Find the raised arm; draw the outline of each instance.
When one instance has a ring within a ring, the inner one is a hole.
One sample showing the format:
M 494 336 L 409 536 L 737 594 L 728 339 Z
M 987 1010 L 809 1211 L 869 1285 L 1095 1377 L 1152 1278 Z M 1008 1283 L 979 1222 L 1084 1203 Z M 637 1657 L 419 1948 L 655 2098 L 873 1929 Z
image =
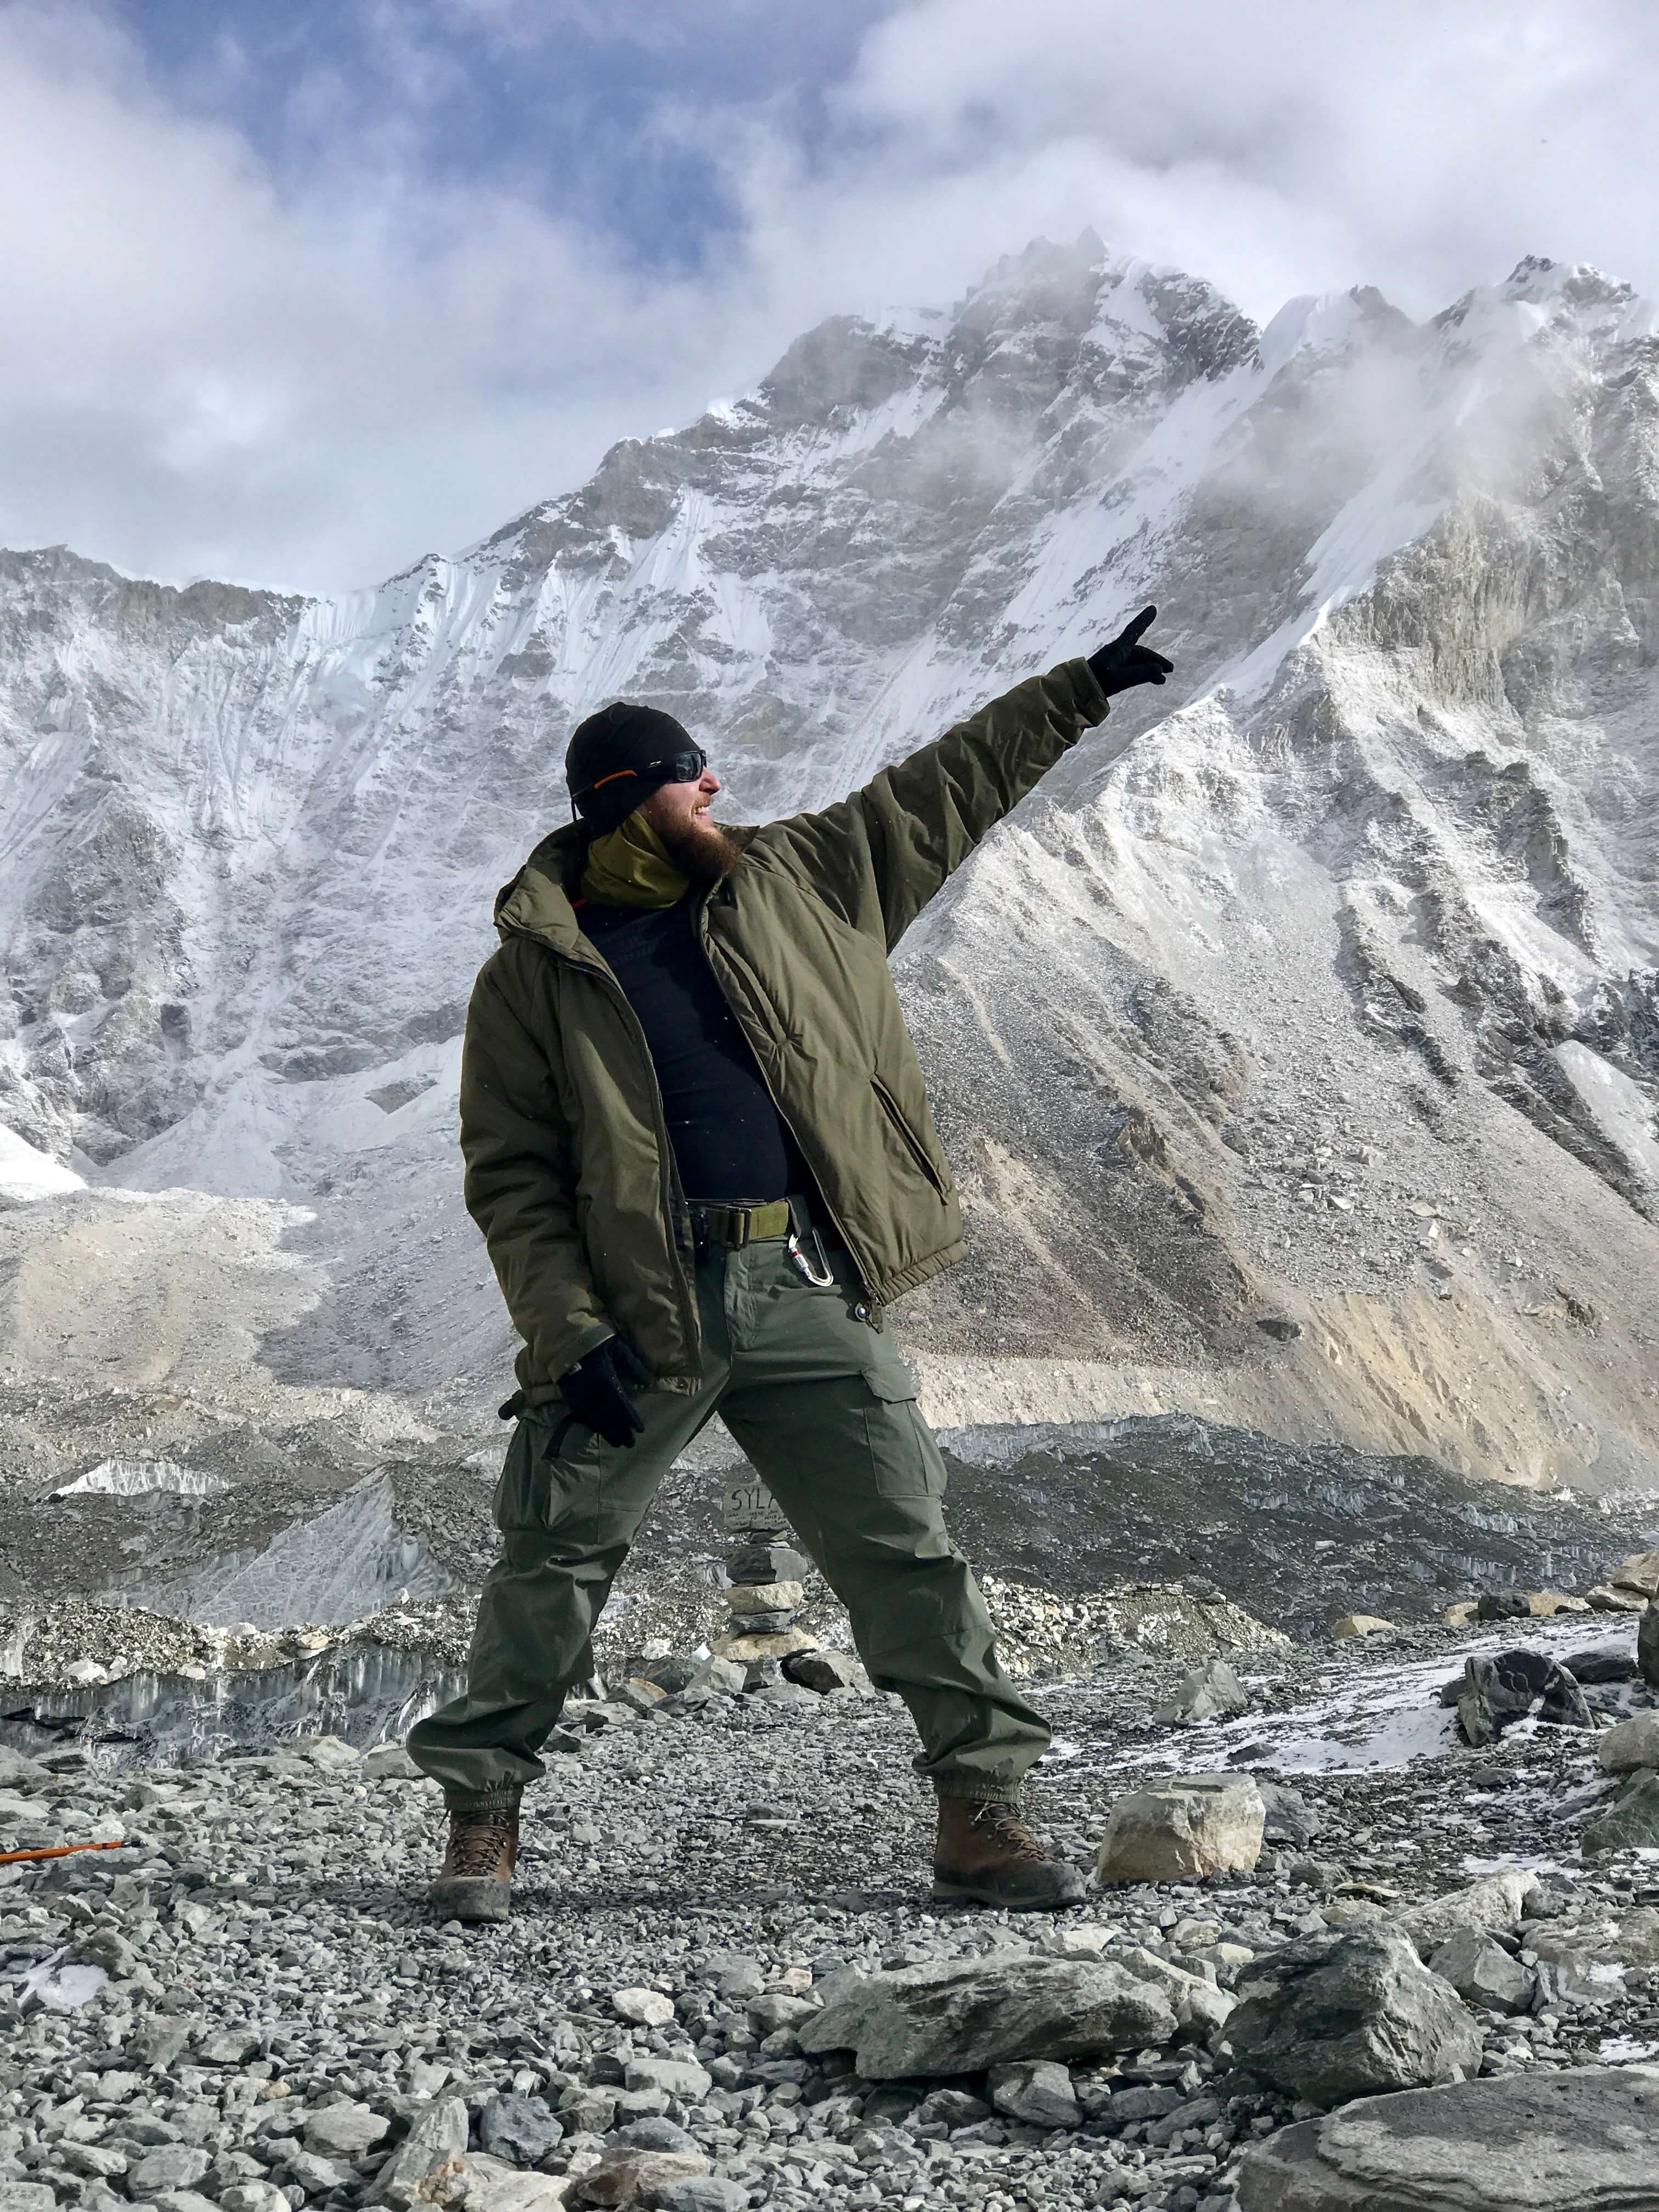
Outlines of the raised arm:
M 1105 718 L 1109 694 L 1136 682 L 1162 683 L 1171 664 L 1138 642 L 1155 611 L 1149 609 L 1097 655 L 1070 660 L 1020 684 L 844 799 L 824 810 L 770 823 L 761 834 L 765 845 L 805 874 L 817 890 L 856 927 L 883 936 L 890 951 L 922 908 L 998 821 L 1019 802 L 1083 733 Z

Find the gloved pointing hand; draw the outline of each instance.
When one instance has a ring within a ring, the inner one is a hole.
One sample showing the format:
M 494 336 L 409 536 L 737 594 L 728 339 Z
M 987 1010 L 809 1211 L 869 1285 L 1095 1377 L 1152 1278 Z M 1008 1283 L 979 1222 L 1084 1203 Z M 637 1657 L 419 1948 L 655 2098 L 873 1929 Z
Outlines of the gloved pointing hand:
M 652 1375 L 623 1339 L 614 1336 L 586 1354 L 581 1360 L 559 1377 L 558 1388 L 571 1417 L 613 1447 L 631 1449 L 646 1425 L 631 1394 L 652 1382 Z
M 1126 625 L 1118 636 L 1088 658 L 1088 664 L 1102 690 L 1109 697 L 1134 686 L 1145 684 L 1162 685 L 1175 664 L 1160 653 L 1139 643 L 1141 636 L 1156 617 L 1156 605 L 1145 608 Z

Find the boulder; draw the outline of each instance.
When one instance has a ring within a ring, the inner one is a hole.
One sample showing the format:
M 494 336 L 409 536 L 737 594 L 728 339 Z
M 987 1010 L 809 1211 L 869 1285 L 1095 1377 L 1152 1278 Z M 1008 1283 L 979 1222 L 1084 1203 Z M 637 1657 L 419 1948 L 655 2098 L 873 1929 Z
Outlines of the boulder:
M 558 2144 L 563 2135 L 562 2124 L 543 2098 L 505 2092 L 493 2096 L 485 2103 L 479 2116 L 478 2132 L 484 2152 L 514 2166 L 533 2166 Z
M 671 2024 L 676 2016 L 673 2000 L 665 1993 L 647 1987 L 629 1987 L 611 1992 L 611 2005 L 618 2017 L 630 2025 L 659 2027 Z
M 818 1649 L 817 1639 L 804 1630 L 792 1627 L 784 1632 L 749 1635 L 726 1635 L 716 1639 L 712 1648 L 715 1656 L 744 1668 L 757 1660 L 768 1657 L 783 1658 Z
M 413 2106 L 410 2129 L 403 2142 L 380 2170 L 368 2201 L 394 2206 L 401 2212 L 438 2194 L 450 2179 L 459 2179 L 468 2141 L 469 2118 L 465 2100 L 453 2096 Z
M 1629 1555 L 1607 1579 L 1614 1589 L 1632 1591 L 1650 1602 L 1659 1598 L 1659 1547 Z
M 1618 1613 L 1641 1613 L 1648 1601 L 1634 1590 L 1620 1589 L 1605 1583 L 1590 1588 L 1585 1593 L 1586 1601 L 1591 1610 Z
M 1620 1644 L 1605 1644 L 1570 1653 L 1561 1662 L 1581 1686 L 1620 1682 L 1633 1680 L 1638 1671 L 1635 1653 Z
M 1528 1617 L 1530 1610 L 1528 1598 L 1513 1587 L 1502 1589 L 1484 1591 L 1479 1595 L 1476 1604 L 1476 1618 L 1482 1621 Z
M 1203 1665 L 1188 1670 L 1182 1676 L 1171 1698 L 1156 1710 L 1155 1717 L 1166 1726 L 1189 1726 L 1247 1711 L 1250 1701 L 1234 1669 L 1223 1659 L 1212 1659 Z
M 1471 1657 L 1466 1661 L 1464 1680 L 1457 1699 L 1458 1720 L 1466 1741 L 1478 1748 L 1493 1742 L 1514 1722 L 1534 1715 L 1547 1723 L 1594 1729 L 1597 1723 L 1577 1684 L 1565 1668 L 1542 1654 L 1516 1649 L 1492 1657 Z
M 664 2191 L 676 2183 L 708 2175 L 712 2163 L 702 2153 L 625 2150 L 610 2154 L 579 2180 L 576 2194 L 583 2202 L 601 2206 L 655 2205 Z
M 307 2117 L 303 2135 L 305 2148 L 327 2158 L 356 2160 L 378 2145 L 388 2131 L 389 2121 L 366 2105 L 349 2100 L 311 2112 Z
M 780 1581 L 800 1582 L 808 1571 L 808 1561 L 801 1553 L 783 1544 L 746 1543 L 729 1557 L 726 1568 L 734 1586 L 747 1583 L 762 1585 Z
M 1587 1826 L 1581 1835 L 1581 1852 L 1585 1857 L 1625 1848 L 1659 1849 L 1659 1771 L 1641 1772 L 1605 1815 Z
M 4 1746 L 0 1746 L 0 1790 L 27 1795 L 45 1790 L 52 1779 L 49 1769 L 26 1755 Z
M 750 2202 L 750 2190 L 744 2182 L 711 2173 L 656 2182 L 647 2199 L 654 2212 L 745 2212 Z
M 1385 1619 L 1364 1613 L 1350 1613 L 1333 1625 L 1331 1633 L 1334 1640 L 1350 1640 L 1393 1630 L 1395 1625 Z
M 383 1781 L 396 1780 L 420 1781 L 426 1778 L 401 1742 L 386 1742 L 374 1746 L 363 1754 L 361 1771 L 363 1778 Z
M 1046 1956 L 1030 1951 L 1012 1950 L 878 1973 L 828 1986 L 823 2009 L 795 2030 L 802 2049 L 811 2053 L 851 2049 L 860 2073 L 869 2080 L 958 2075 L 1018 2059 L 1069 2059 L 1168 2043 L 1176 2034 L 1176 2014 L 1164 1994 L 1111 1961 Z
M 440 2203 L 462 2212 L 553 2212 L 566 2203 L 574 2183 L 567 2177 L 523 2170 L 489 2153 L 472 2153 L 459 2162 L 459 2172 L 445 2176 Z
M 1188 1971 L 1139 1946 L 1129 1946 L 1116 1954 L 1116 1962 L 1136 1978 L 1161 1990 L 1175 2011 L 1179 2033 L 1192 2040 L 1206 2040 L 1229 2018 L 1237 2001 L 1206 1977 Z
M 1304 1850 L 1321 1835 L 1325 1824 L 1322 1810 L 1287 1784 L 1255 1776 L 1256 1785 L 1266 1808 L 1265 1842 L 1276 1849 L 1288 1846 Z
M 1478 1601 L 1471 1599 L 1455 1602 L 1445 1609 L 1443 1618 L 1445 1626 L 1455 1629 L 1462 1629 L 1471 1625 L 1476 1618 Z
M 1597 1746 L 1597 1762 L 1605 1771 L 1621 1775 L 1659 1767 L 1659 1712 L 1646 1712 L 1613 1725 L 1601 1738 Z
M 1310 1936 L 1260 1957 L 1239 1973 L 1237 2006 L 1222 2032 L 1221 2045 L 1239 2067 L 1292 2097 L 1326 2107 L 1355 2098 L 1444 2082 L 1478 2069 L 1484 2049 L 1480 2030 L 1453 1989 L 1425 1968 L 1404 1936 L 1380 1925 Z
M 1191 1881 L 1222 1872 L 1253 1870 L 1261 1856 L 1266 1823 L 1266 1805 L 1254 1780 L 1245 1776 L 1204 1775 L 1162 1779 L 1119 1800 L 1113 1808 L 1097 1857 L 1097 1878 L 1103 1883 Z
M 1528 1872 L 1510 1871 L 1484 1878 L 1396 1916 L 1419 1951 L 1425 1956 L 1461 1932 L 1507 1932 L 1515 1929 L 1538 1896 L 1541 1887 L 1536 1875 Z
M 1659 1966 L 1659 1909 L 1644 1905 L 1627 1913 L 1620 1924 L 1615 1947 L 1620 1957 L 1632 1965 Z
M 1079 2126 L 1083 2117 L 1066 2066 L 1054 2061 L 1015 2061 L 990 2068 L 988 2073 L 988 2092 L 995 2108 L 1022 2123 L 1046 2129 L 1069 2129 Z
M 782 1662 L 782 1671 L 787 1680 L 823 1695 L 837 1689 L 852 1689 L 862 1695 L 874 1694 L 867 1672 L 854 1655 L 830 1649 L 790 1656 Z
M 1643 1680 L 1659 1688 L 1659 1604 L 1649 1603 L 1639 1625 L 1637 1653 L 1638 1670 Z
M 1517 2014 L 1528 2011 L 1536 1986 L 1534 1977 L 1490 1936 L 1473 1928 L 1458 1931 L 1436 1950 L 1430 1961 L 1431 1970 L 1448 1983 L 1467 2005 L 1506 2014 Z
M 732 1615 L 747 1616 L 773 1613 L 793 1613 L 799 1608 L 805 1599 L 805 1587 L 799 1580 L 780 1580 L 733 1584 L 724 1594 L 728 1610 Z
M 1540 2068 L 1522 2074 L 1389 2095 L 1289 2127 L 1246 2151 L 1235 2173 L 1241 2212 L 1634 2212 L 1645 2203 L 1659 2203 L 1659 2191 L 1644 2184 L 1641 2160 L 1659 2139 L 1659 2079 L 1644 2068 L 1587 2068 L 1551 2072 Z

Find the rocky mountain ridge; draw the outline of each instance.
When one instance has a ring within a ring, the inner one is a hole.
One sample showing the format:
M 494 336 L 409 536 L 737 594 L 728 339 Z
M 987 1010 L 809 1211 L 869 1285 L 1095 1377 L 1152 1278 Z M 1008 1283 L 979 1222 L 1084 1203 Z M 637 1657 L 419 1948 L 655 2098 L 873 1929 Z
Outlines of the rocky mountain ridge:
M 623 442 L 578 491 L 536 505 L 486 542 L 339 602 L 130 580 L 62 550 L 0 555 L 0 908 L 9 995 L 0 999 L 0 1183 L 42 1195 L 1 1217 L 8 1363 L 16 1376 L 331 1400 L 367 1432 L 471 1419 L 495 1398 L 512 1339 L 459 1194 L 453 1099 L 466 987 L 488 947 L 490 894 L 563 808 L 557 761 L 573 720 L 619 691 L 669 706 L 708 741 L 742 817 L 824 802 L 1019 675 L 1096 643 L 1149 598 L 1178 672 L 1171 690 L 1126 701 L 964 871 L 902 945 L 896 964 L 967 1202 L 972 1260 L 900 1312 L 936 1415 L 954 1422 L 1179 1414 L 1311 1444 L 1333 1440 L 1516 1482 L 1653 1486 L 1659 1443 L 1650 1347 L 1658 1340 L 1659 830 L 1659 344 L 1653 307 L 1596 272 L 1532 260 L 1419 326 L 1370 291 L 1292 303 L 1261 331 L 1204 283 L 1111 255 L 1089 235 L 1003 263 L 951 314 L 834 319 L 799 339 L 760 386 L 675 434 Z M 150 1447 L 172 1449 L 159 1397 Z

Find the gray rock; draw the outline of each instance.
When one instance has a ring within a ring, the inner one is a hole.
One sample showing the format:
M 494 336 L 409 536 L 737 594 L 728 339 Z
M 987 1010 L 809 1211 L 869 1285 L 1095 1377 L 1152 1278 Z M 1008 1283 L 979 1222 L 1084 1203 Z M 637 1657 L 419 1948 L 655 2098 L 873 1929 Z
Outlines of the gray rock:
M 603 2206 L 632 2205 L 637 2202 L 655 2207 L 667 2185 L 708 2175 L 710 2161 L 700 2152 L 664 2152 L 625 2150 L 608 2156 L 582 2179 L 580 2193 L 586 2202 Z
M 750 2200 L 748 2186 L 728 2177 L 708 2174 L 681 2177 L 657 2184 L 650 2199 L 656 2212 L 745 2212 Z
M 182 2142 L 167 2142 L 150 2149 L 129 2170 L 128 2195 L 141 2197 L 154 2197 L 169 2190 L 191 2187 L 204 2177 L 212 2161 L 207 2151 Z
M 349 2163 L 302 2148 L 291 2154 L 286 2162 L 287 2175 L 304 2190 L 307 2197 L 325 2196 L 334 2190 L 356 2185 L 357 2176 Z
M 1522 2074 L 1383 2097 L 1285 2129 L 1245 2153 L 1236 2172 L 1241 2212 L 1644 2212 L 1659 2203 L 1654 2147 L 1659 2143 L 1659 2079 L 1648 2069 L 1589 2068 L 1552 2072 L 1530 2068 Z
M 1510 1931 L 1518 1926 L 1524 1913 L 1532 1909 L 1541 1888 L 1536 1875 L 1525 1872 L 1507 1872 L 1483 1878 L 1456 1891 L 1400 1912 L 1398 1917 L 1420 1954 L 1425 1957 L 1455 1936 L 1464 1931 Z
M 1170 1698 L 1156 1709 L 1155 1718 L 1166 1726 L 1189 1726 L 1248 1710 L 1250 1701 L 1231 1665 L 1217 1657 L 1182 1674 Z
M 51 1780 L 50 1770 L 25 1754 L 0 1745 L 0 1790 L 27 1795 L 45 1790 Z
M 54 2191 L 49 2185 L 14 2179 L 0 2179 L 0 2212 L 56 2212 L 57 2201 Z
M 204 2063 L 235 2068 L 244 2066 L 259 2050 L 261 2039 L 257 2033 L 247 2030 L 222 2031 L 207 2037 L 198 2047 L 196 2057 Z
M 176 2020 L 156 2018 L 144 2021 L 136 2031 L 128 2047 L 131 2057 L 142 2066 L 170 2067 L 183 2051 L 190 2039 L 188 2026 Z
M 489 2099 L 480 2113 L 478 2125 L 480 2141 L 484 2152 L 520 2166 L 534 2166 L 559 2143 L 564 2133 L 562 2124 L 542 2098 L 514 2094 L 501 2094 Z
M 1291 1848 L 1304 1850 L 1321 1835 L 1325 1823 L 1322 1813 L 1292 1788 L 1258 1775 L 1254 1778 L 1266 1809 L 1264 1842 L 1276 1849 Z
M 1639 1622 L 1637 1652 L 1638 1671 L 1642 1679 L 1651 1686 L 1659 1686 L 1659 1601 L 1650 1601 Z
M 291 2212 L 287 2197 L 276 2185 L 268 2181 L 252 2179 L 232 2185 L 221 2191 L 219 2200 L 222 2212 Z
M 1176 2033 L 1176 2016 L 1165 1995 L 1106 1960 L 1054 1958 L 1013 1949 L 969 1960 L 952 1960 L 873 1974 L 827 1997 L 823 2008 L 796 2030 L 802 2048 L 811 2052 L 852 2049 L 860 2074 L 871 2080 L 959 2075 L 1019 2058 L 1069 2058 L 1166 2043 Z
M 1480 2031 L 1454 1990 L 1425 1967 L 1406 1936 L 1378 1925 L 1307 1937 L 1256 1960 L 1239 1974 L 1239 2002 L 1222 2032 L 1222 2043 L 1239 2067 L 1291 2095 L 1322 2106 L 1349 2099 L 1443 2082 L 1478 2069 L 1484 2049 Z
M 1534 1976 L 1488 1935 L 1475 1929 L 1466 1929 L 1455 1935 L 1436 1950 L 1430 1962 L 1431 1971 L 1446 1981 L 1468 2004 L 1510 2015 L 1528 2011 L 1536 1986 Z
M 615 2140 L 624 2147 L 635 2149 L 678 2152 L 696 2150 L 697 2145 L 690 2132 L 663 2116 L 654 2115 L 636 2119 L 616 2131 Z
M 380 2142 L 388 2132 L 389 2122 L 366 2105 L 353 2101 L 343 2101 L 314 2111 L 307 2116 L 303 2138 L 307 2149 L 328 2158 L 358 2159 Z
M 1640 1774 L 1604 1816 L 1585 1826 L 1581 1837 L 1581 1850 L 1586 1857 L 1626 1848 L 1659 1848 L 1659 1772 L 1650 1771 Z
M 576 2086 L 566 2089 L 559 2098 L 558 2114 L 562 2124 L 574 2133 L 605 2134 L 614 2125 L 617 2115 L 617 2097 L 597 2089 Z
M 1566 1669 L 1543 1654 L 1516 1649 L 1494 1656 L 1472 1656 L 1466 1660 L 1464 1679 L 1457 1699 L 1458 1723 L 1468 1742 L 1479 1748 L 1496 1741 L 1504 1728 L 1531 1715 L 1552 1724 L 1595 1729 L 1596 1722 L 1576 1680 Z
M 1188 1881 L 1222 1872 L 1253 1870 L 1260 1856 L 1265 1832 L 1266 1806 L 1252 1778 L 1231 1775 L 1198 1775 L 1160 1779 L 1119 1799 L 1112 1809 L 1097 1857 L 1097 1877 L 1103 1883 Z
M 1070 2129 L 1080 2125 L 1083 2118 L 1066 2066 L 1053 2060 L 1018 2061 L 992 2067 L 988 2073 L 988 2089 L 994 2106 L 1018 2120 L 1047 2129 Z
M 1605 1772 L 1614 1774 L 1633 1773 L 1659 1768 L 1659 1711 L 1650 1711 L 1634 1716 L 1609 1728 L 1597 1742 L 1597 1763 Z
M 426 1778 L 402 1742 L 387 1742 L 373 1747 L 363 1755 L 361 1771 L 363 1779 L 380 1781 L 419 1781 Z
M 954 2129 L 990 2118 L 993 2106 L 970 2093 L 953 2088 L 943 2088 L 928 2093 L 916 2110 L 916 2120 L 927 2124 L 941 2124 Z
M 1602 1685 L 1633 1680 L 1638 1673 L 1634 1652 L 1620 1644 L 1609 1644 L 1588 1648 L 1567 1655 L 1562 1663 L 1581 1686 Z
M 416 2108 L 408 2135 L 380 2170 L 369 2201 L 393 2205 L 404 2212 L 427 2191 L 422 2186 L 463 2156 L 467 2146 L 469 2125 L 467 2106 L 460 2098 L 447 2098 L 433 2101 L 424 2111 Z
M 785 1677 L 821 1695 L 839 1688 L 853 1689 L 862 1694 L 874 1694 L 868 1674 L 855 1656 L 830 1649 L 792 1655 L 781 1662 Z
M 694 2060 L 643 2055 L 626 2061 L 624 2083 L 629 2091 L 657 2089 L 687 2104 L 699 2104 L 708 2095 L 714 2085 L 711 2075 Z

